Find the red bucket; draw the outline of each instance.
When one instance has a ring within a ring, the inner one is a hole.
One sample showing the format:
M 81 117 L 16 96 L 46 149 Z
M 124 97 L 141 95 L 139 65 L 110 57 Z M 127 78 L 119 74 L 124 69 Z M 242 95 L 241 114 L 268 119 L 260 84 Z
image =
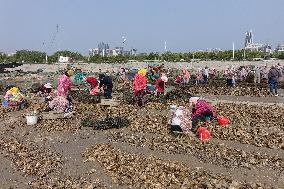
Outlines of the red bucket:
M 197 131 L 199 136 L 199 138 L 202 142 L 207 141 L 211 139 L 211 134 L 209 130 L 206 129 L 208 128 L 203 127 L 199 127 Z
M 218 125 L 223 126 L 227 126 L 230 122 L 228 118 L 222 116 L 217 118 L 218 124 Z

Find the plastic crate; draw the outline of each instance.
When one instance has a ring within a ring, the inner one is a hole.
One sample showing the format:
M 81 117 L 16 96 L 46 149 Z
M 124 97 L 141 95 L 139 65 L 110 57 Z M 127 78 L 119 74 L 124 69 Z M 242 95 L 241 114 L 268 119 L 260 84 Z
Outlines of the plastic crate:
M 43 112 L 42 115 L 42 119 L 63 119 L 64 117 L 64 113 L 60 113 L 51 111 L 52 112 Z
M 100 105 L 105 106 L 118 106 L 119 105 L 119 101 L 112 99 L 101 99 L 101 101 Z

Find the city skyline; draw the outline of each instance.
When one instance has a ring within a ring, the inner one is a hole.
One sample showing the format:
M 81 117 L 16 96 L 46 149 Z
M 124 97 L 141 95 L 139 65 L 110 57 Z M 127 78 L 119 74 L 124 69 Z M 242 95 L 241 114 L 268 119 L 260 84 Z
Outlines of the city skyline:
M 273 0 L 269 2 L 262 0 L 240 1 L 226 0 L 218 0 L 213 2 L 208 0 L 192 1 L 179 0 L 175 1 L 163 0 L 152 1 L 146 0 L 142 2 L 138 1 L 94 1 L 88 0 L 80 1 L 69 1 L 65 0 L 59 1 L 52 0 L 48 1 L 40 1 L 0 0 L 0 20 L 3 27 L 0 31 L 0 51 L 9 53 L 21 49 L 38 50 L 50 53 L 59 50 L 66 50 L 77 51 L 86 55 L 90 48 L 94 48 L 102 41 L 114 47 L 121 46 L 129 50 L 134 48 L 141 52 L 163 52 L 166 44 L 167 50 L 174 52 L 184 52 L 218 48 L 223 49 L 232 49 L 232 43 L 235 42 L 235 49 L 244 48 L 245 31 L 252 30 L 254 34 L 254 40 L 261 43 L 273 45 L 273 50 L 279 44 L 284 43 L 284 27 L 279 23 L 284 14 L 281 9 L 284 5 L 282 0 Z

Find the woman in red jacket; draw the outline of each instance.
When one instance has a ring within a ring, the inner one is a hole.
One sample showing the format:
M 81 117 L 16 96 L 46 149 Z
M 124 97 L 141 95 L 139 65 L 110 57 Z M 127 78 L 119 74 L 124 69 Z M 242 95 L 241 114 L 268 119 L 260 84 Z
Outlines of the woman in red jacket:
M 157 94 L 160 95 L 165 93 L 165 85 L 168 80 L 168 79 L 165 74 L 165 73 L 160 74 L 163 75 L 159 78 L 158 78 L 155 84 Z
M 97 79 L 93 77 L 89 76 L 91 77 L 86 77 L 85 80 L 87 82 L 91 85 L 90 94 L 93 95 L 97 95 L 99 94 L 98 83 Z
M 133 84 L 135 99 L 135 103 L 139 106 L 144 106 L 145 101 L 144 98 L 146 87 L 147 82 L 146 75 L 147 71 L 146 69 L 142 69 L 135 75 Z

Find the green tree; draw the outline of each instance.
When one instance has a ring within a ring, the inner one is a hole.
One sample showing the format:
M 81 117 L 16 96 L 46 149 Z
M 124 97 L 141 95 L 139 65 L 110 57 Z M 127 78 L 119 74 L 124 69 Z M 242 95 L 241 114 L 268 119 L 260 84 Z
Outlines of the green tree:
M 63 51 L 58 51 L 56 52 L 52 55 L 48 57 L 48 62 L 58 62 L 59 57 L 61 56 L 68 57 L 72 58 L 72 60 L 77 61 L 85 61 L 88 59 L 81 54 L 77 52 L 74 52 L 65 50 Z
M 9 59 L 12 59 L 18 62 L 22 62 L 37 63 L 43 63 L 45 60 L 45 55 L 47 55 L 43 52 L 35 51 L 24 50 L 21 50 L 17 51 L 15 55 Z

